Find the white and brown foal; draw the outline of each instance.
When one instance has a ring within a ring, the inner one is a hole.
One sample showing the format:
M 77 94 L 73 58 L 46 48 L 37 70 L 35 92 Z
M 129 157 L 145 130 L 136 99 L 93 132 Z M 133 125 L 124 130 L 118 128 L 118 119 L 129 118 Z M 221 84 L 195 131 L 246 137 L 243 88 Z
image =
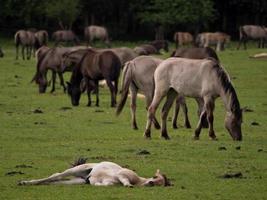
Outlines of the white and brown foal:
M 139 176 L 133 171 L 129 169 L 122 167 L 115 163 L 111 162 L 104 161 L 99 163 L 90 163 L 80 164 L 64 171 L 60 173 L 56 173 L 46 178 L 26 181 L 21 181 L 17 184 L 22 185 L 36 185 L 59 184 L 71 185 L 74 184 L 88 184 L 98 186 L 105 186 L 118 185 L 120 184 L 127 187 L 140 186 L 167 186 L 171 185 L 165 175 L 161 174 L 159 170 L 157 170 L 153 178 L 144 178 Z

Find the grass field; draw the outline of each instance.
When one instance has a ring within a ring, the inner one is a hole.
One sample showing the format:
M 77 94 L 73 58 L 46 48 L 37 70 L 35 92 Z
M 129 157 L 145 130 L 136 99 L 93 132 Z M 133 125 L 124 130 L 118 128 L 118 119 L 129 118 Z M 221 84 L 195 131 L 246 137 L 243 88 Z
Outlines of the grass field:
M 252 60 L 247 56 L 264 51 L 255 48 L 253 43 L 247 51 L 236 51 L 233 44 L 231 49 L 219 54 L 222 63 L 231 76 L 242 107 L 248 107 L 252 112 L 245 112 L 243 118 L 243 142 L 234 142 L 224 127 L 224 108 L 220 99 L 216 100 L 215 121 L 215 130 L 219 141 L 209 141 L 207 130 L 203 130 L 199 141 L 192 140 L 194 128 L 186 130 L 183 126 L 183 116 L 179 117 L 179 129 L 174 131 L 168 123 L 171 141 L 166 141 L 159 138 L 159 131 L 152 129 L 152 140 L 144 140 L 143 135 L 146 118 L 146 113 L 143 99 L 138 100 L 137 116 L 139 131 L 132 130 L 130 126 L 130 118 L 129 101 L 119 117 L 115 117 L 114 109 L 109 107 L 110 103 L 109 91 L 105 88 L 100 88 L 100 107 L 86 107 L 87 97 L 83 95 L 79 107 L 72 107 L 69 97 L 63 92 L 58 83 L 55 94 L 38 94 L 37 85 L 29 83 L 35 72 L 35 60 L 25 61 L 21 60 L 15 60 L 15 50 L 11 40 L 2 40 L 0 43 L 5 53 L 5 57 L 0 59 L 0 181 L 0 200 L 6 200 L 25 199 L 29 200 L 46 199 L 138 199 L 209 199 L 213 200 L 220 199 L 226 200 L 239 199 L 267 199 L 267 89 L 267 60 Z M 16 186 L 19 180 L 45 177 L 55 172 L 65 170 L 73 160 L 80 156 L 88 157 L 88 161 L 95 162 L 106 160 L 112 161 L 135 170 L 139 174 L 146 177 L 152 176 L 159 167 L 171 180 L 174 186 L 165 188 L 161 187 L 144 188 L 104 187 L 97 187 L 85 185 L 75 186 Z M 189 114 L 192 126 L 196 127 L 197 119 L 195 102 L 188 98 Z M 242 178 L 222 178 L 227 174 L 233 174 L 241 172 Z M 133 43 L 115 42 L 116 46 L 126 45 L 133 47 Z M 145 155 L 139 154 L 143 149 L 151 153 Z M 35 113 L 35 109 L 40 109 L 44 113 Z M 67 81 L 70 75 L 66 73 L 64 76 Z M 166 58 L 168 54 L 160 56 Z

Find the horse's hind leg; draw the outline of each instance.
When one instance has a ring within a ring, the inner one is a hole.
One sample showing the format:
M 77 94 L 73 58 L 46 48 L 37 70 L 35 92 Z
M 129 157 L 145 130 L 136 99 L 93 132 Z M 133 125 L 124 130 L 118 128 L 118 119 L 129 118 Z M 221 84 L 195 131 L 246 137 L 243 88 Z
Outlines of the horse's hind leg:
M 106 82 L 110 90 L 111 96 L 111 107 L 115 107 L 116 105 L 116 101 L 115 88 L 112 83 L 110 79 L 106 79 Z
M 184 126 L 187 128 L 191 128 L 191 126 L 188 115 L 188 109 L 186 104 L 185 97 L 181 96 L 182 97 L 178 97 L 180 102 L 180 104 L 182 107 L 182 108 L 184 115 Z
M 52 71 L 52 88 L 50 92 L 51 93 L 53 93 L 55 90 L 55 86 L 56 76 L 56 72 L 54 71 Z
M 131 84 L 130 88 L 131 96 L 131 102 L 130 107 L 131 107 L 132 123 L 132 128 L 136 130 L 138 129 L 137 123 L 136 120 L 136 106 L 137 92 L 137 88 L 133 85 Z
M 25 60 L 25 46 L 22 46 L 22 51 L 21 49 L 22 53 L 23 60 Z
M 204 100 L 201 98 L 195 98 L 196 101 L 198 105 L 198 109 L 197 114 L 199 118 L 200 118 L 202 111 L 203 113 L 204 107 Z M 202 128 L 207 128 L 209 127 L 208 123 L 207 118 L 204 118 L 202 121 Z
M 65 94 L 66 92 L 66 87 L 64 83 L 63 73 L 62 72 L 58 72 L 58 75 L 60 80 L 60 84 L 63 88 Z
M 161 120 L 162 118 L 161 125 L 161 137 L 165 138 L 166 139 L 170 139 L 167 132 L 167 117 L 170 109 L 177 95 L 177 92 L 175 90 L 171 89 L 170 89 L 167 94 L 167 98 L 165 103 L 162 109 L 161 114 Z
M 204 99 L 205 101 L 205 106 L 207 113 L 207 117 L 209 125 L 209 137 L 214 140 L 216 140 L 216 136 L 214 132 L 213 123 L 214 118 L 213 114 L 214 108 L 214 99 L 210 97 L 208 97 Z
M 144 92 L 146 99 L 146 109 L 148 109 L 152 101 L 153 97 L 153 93 L 151 93 L 151 90 L 148 90 L 144 91 Z M 156 129 L 160 129 L 161 127 L 158 121 L 155 116 L 152 118 L 152 121 L 154 125 L 154 126 Z

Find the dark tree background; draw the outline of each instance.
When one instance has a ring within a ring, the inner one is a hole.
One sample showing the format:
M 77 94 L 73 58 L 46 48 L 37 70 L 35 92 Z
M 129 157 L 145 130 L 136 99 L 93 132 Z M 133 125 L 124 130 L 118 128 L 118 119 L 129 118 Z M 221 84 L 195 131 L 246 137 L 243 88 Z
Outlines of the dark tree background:
M 78 34 L 82 36 L 84 27 L 92 24 L 99 25 L 103 25 L 107 27 L 112 38 L 117 40 L 144 39 L 164 38 L 172 40 L 174 31 L 188 31 L 195 34 L 204 31 L 223 31 L 228 33 L 234 38 L 238 38 L 238 26 L 246 24 L 267 25 L 267 0 L 56 0 L 0 0 L 0 34 L 8 36 L 12 35 L 19 29 L 27 29 L 31 28 L 42 29 L 46 29 L 51 33 L 56 30 L 61 29 L 71 29 Z

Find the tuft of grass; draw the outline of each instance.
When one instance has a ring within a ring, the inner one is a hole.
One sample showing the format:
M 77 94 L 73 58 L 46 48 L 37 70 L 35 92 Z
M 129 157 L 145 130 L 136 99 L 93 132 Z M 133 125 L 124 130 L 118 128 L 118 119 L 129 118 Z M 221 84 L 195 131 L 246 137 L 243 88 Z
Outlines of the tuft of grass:
M 266 76 L 267 72 L 266 61 L 249 59 L 249 55 L 262 52 L 251 44 L 248 50 L 235 50 L 235 44 L 231 44 L 230 48 L 218 55 L 231 77 L 242 107 L 247 107 L 254 112 L 244 112 L 243 133 L 243 142 L 233 142 L 223 125 L 225 112 L 220 98 L 216 102 L 214 126 L 219 141 L 209 141 L 207 130 L 203 130 L 199 141 L 192 141 L 193 129 L 183 129 L 183 116 L 179 117 L 179 130 L 173 130 L 168 121 L 168 129 L 172 140 L 166 141 L 160 139 L 158 130 L 152 130 L 152 140 L 144 140 L 143 133 L 146 121 L 145 99 L 138 99 L 137 106 L 137 118 L 139 130 L 132 130 L 130 126 L 130 119 L 129 100 L 120 117 L 115 117 L 115 110 L 109 107 L 110 103 L 110 96 L 107 88 L 100 88 L 100 107 L 86 107 L 87 97 L 83 94 L 79 107 L 72 107 L 69 98 L 62 90 L 57 83 L 56 93 L 38 94 L 37 86 L 29 83 L 35 72 L 35 58 L 29 61 L 15 60 L 15 50 L 12 40 L 1 40 L 2 49 L 5 53 L 5 57 L 0 59 L 0 123 L 1 127 L 0 138 L 0 199 L 58 199 L 194 199 L 266 199 L 267 169 L 266 153 L 267 129 L 266 123 L 267 109 L 267 80 Z M 134 170 L 142 176 L 151 177 L 158 168 L 170 178 L 174 186 L 165 188 L 156 187 L 152 188 L 96 187 L 86 185 L 66 186 L 36 186 L 22 187 L 16 185 L 18 180 L 40 178 L 65 169 L 76 159 L 81 156 L 88 158 L 88 162 L 96 162 L 107 160 L 115 162 Z M 193 128 L 197 124 L 196 105 L 193 99 L 188 99 L 189 115 Z M 134 47 L 137 43 L 114 41 L 112 46 L 123 46 Z M 242 172 L 242 178 L 221 178 L 226 174 L 234 174 Z M 70 74 L 65 73 L 65 80 L 69 80 Z M 160 57 L 167 58 L 170 53 L 165 53 Z M 7 175 L 8 172 L 19 172 L 12 175 Z M 253 126 L 252 122 L 257 122 L 259 126 Z M 139 154 L 146 151 L 150 154 Z M 43 112 L 33 112 L 37 109 Z

